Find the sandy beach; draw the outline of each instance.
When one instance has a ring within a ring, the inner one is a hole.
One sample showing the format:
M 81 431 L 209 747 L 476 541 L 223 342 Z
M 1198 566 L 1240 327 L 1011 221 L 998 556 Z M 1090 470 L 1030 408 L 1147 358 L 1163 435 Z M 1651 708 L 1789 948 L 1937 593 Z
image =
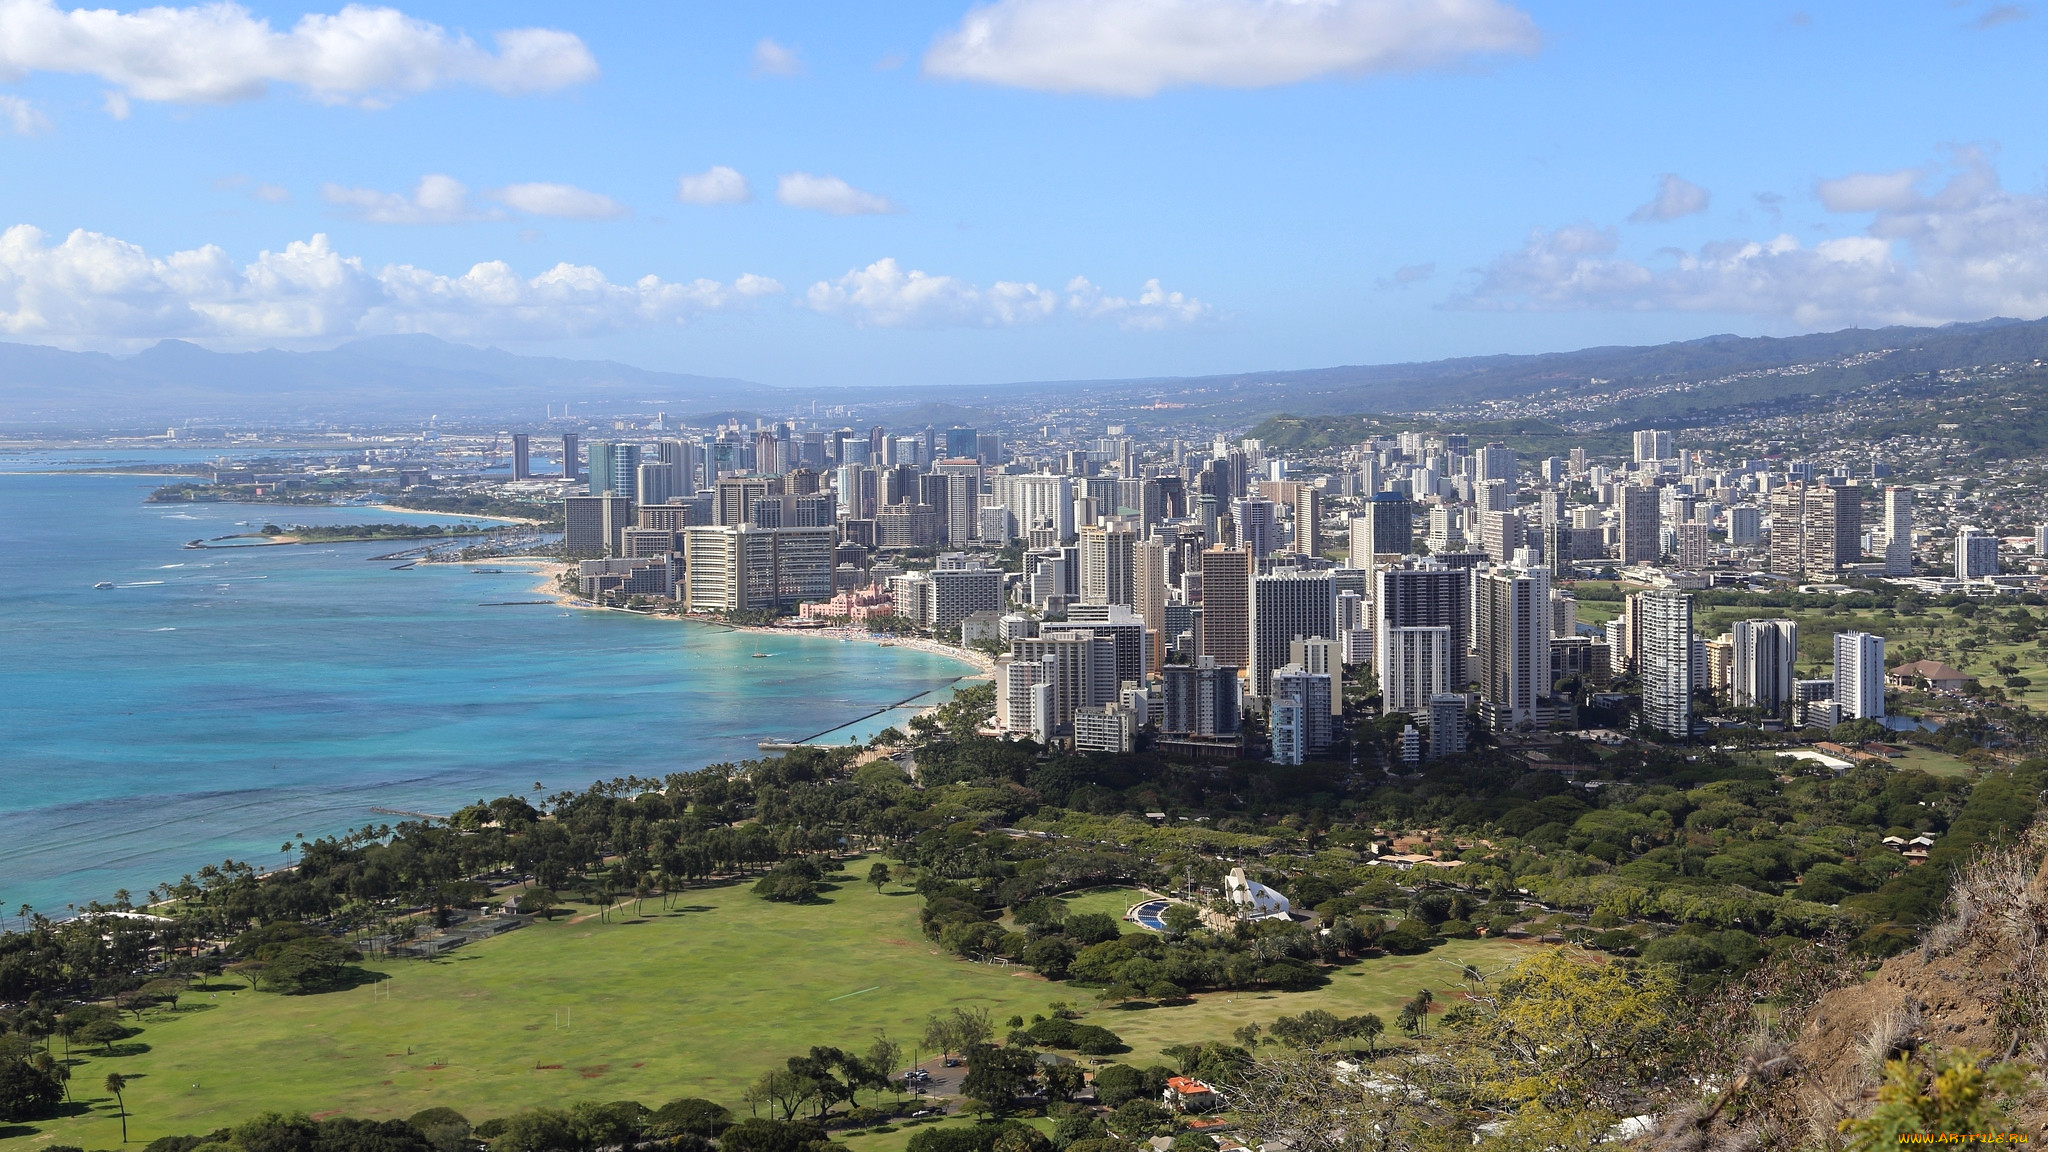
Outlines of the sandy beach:
M 572 565 L 557 561 L 534 558 L 493 559 L 476 563 L 498 567 L 521 567 L 533 569 L 542 578 L 531 591 L 565 606 L 595 611 L 623 612 L 651 619 L 670 620 L 719 627 L 738 632 L 783 636 L 805 636 L 847 642 L 864 642 L 913 649 L 968 664 L 976 670 L 971 679 L 991 676 L 996 668 L 993 658 L 982 652 L 952 646 L 927 638 L 888 635 L 850 626 L 812 627 L 791 627 L 732 625 L 710 618 L 678 614 L 633 612 L 627 609 L 608 608 L 562 591 L 558 582 L 559 575 L 572 570 Z

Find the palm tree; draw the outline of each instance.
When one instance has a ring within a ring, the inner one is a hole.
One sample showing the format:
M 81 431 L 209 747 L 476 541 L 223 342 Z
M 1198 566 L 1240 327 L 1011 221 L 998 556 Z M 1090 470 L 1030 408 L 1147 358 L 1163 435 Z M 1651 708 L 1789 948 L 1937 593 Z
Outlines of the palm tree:
M 18 909 L 18 914 L 21 920 L 23 933 L 26 933 L 28 926 L 28 920 L 33 911 L 32 905 L 23 902 Z
M 127 1084 L 126 1077 L 119 1073 L 109 1073 L 104 1082 L 105 1089 L 116 1096 L 121 1118 L 124 1144 L 128 1142 L 127 1117 L 123 1092 Z

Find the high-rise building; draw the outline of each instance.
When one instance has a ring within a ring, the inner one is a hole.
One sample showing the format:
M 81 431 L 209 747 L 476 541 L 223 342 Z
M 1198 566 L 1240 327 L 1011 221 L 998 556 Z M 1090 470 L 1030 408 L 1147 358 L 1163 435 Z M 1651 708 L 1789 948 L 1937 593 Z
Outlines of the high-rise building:
M 999 475 L 990 478 L 993 502 L 1007 508 L 1014 518 L 1019 535 L 1028 537 L 1034 529 L 1046 528 L 1054 531 L 1056 541 L 1063 542 L 1075 534 L 1073 481 L 1067 476 L 1045 474 Z
M 512 462 L 513 480 L 518 481 L 531 479 L 530 462 L 530 445 L 528 433 L 512 433 Z
M 1080 529 L 1080 564 L 1081 598 L 1084 603 L 1130 605 L 1134 603 L 1134 581 L 1135 553 L 1138 537 L 1135 527 L 1123 522 L 1087 526 Z
M 1834 638 L 1834 699 L 1838 706 L 1840 719 L 1883 719 L 1885 715 L 1885 638 L 1875 634 L 1851 632 L 1836 634 Z
M 1261 698 L 1269 695 L 1273 671 L 1289 662 L 1290 642 L 1297 638 L 1335 638 L 1335 592 L 1330 573 L 1290 570 L 1256 577 L 1252 585 L 1250 691 Z
M 673 491 L 673 470 L 669 465 L 655 461 L 642 463 L 638 466 L 635 487 L 636 500 L 643 504 L 665 504 L 673 497 L 678 497 L 683 494 Z
M 1511 492 L 1517 477 L 1516 459 L 1514 452 L 1504 444 L 1494 443 L 1478 449 L 1473 454 L 1473 476 L 1475 483 L 1482 484 L 1496 480 L 1505 481 Z
M 1232 501 L 1232 516 L 1238 544 L 1247 549 L 1254 558 L 1262 559 L 1276 550 L 1279 542 L 1278 531 L 1277 506 L 1270 500 L 1260 497 L 1247 497 Z
M 1469 733 L 1466 710 L 1466 699 L 1463 694 L 1443 693 L 1429 698 L 1427 713 L 1429 724 L 1427 757 L 1431 759 L 1460 754 L 1468 751 Z
M 570 555 L 580 557 L 618 556 L 623 550 L 623 533 L 634 524 L 634 503 L 627 497 L 598 495 L 594 496 L 569 496 L 564 499 L 564 548 Z
M 1440 691 L 1464 691 L 1468 683 L 1466 653 L 1471 641 L 1471 569 L 1447 566 L 1431 559 L 1406 568 L 1385 569 L 1378 573 L 1379 581 L 1374 605 L 1376 634 L 1384 636 L 1390 629 L 1443 627 L 1449 629 L 1449 660 Z
M 1161 734 L 1171 736 L 1220 737 L 1234 735 L 1240 727 L 1239 669 L 1220 665 L 1211 657 L 1200 657 L 1191 665 L 1168 665 L 1162 674 L 1164 706 L 1160 726 Z
M 1427 712 L 1433 697 L 1451 692 L 1454 664 L 1462 660 L 1463 653 L 1456 651 L 1450 627 L 1381 627 L 1374 635 L 1376 650 L 1374 662 L 1381 690 L 1383 711 L 1421 715 Z
M 1241 548 L 1215 546 L 1201 552 L 1204 617 L 1201 654 L 1213 657 L 1218 665 L 1241 669 L 1248 668 L 1251 660 L 1251 577 L 1253 566 L 1251 554 Z
M 638 445 L 613 442 L 595 442 L 589 448 L 589 494 L 594 496 L 608 494 L 638 501 L 638 485 L 641 451 Z
M 1085 629 L 1069 629 L 1034 637 L 1018 637 L 1011 639 L 1011 667 L 1024 662 L 1039 662 L 1050 665 L 1051 713 L 1047 726 L 1055 736 L 1071 731 L 1075 711 L 1118 701 L 1121 682 L 1117 676 L 1117 649 L 1113 638 Z
M 1295 638 L 1289 642 L 1289 663 L 1309 673 L 1327 675 L 1330 679 L 1329 713 L 1334 717 L 1343 715 L 1343 653 L 1341 640 L 1312 636 Z
M 1674 458 L 1672 434 L 1669 430 L 1645 430 L 1633 432 L 1634 460 L 1638 463 L 1654 463 Z
M 1333 694 L 1332 678 L 1326 674 L 1307 672 L 1298 666 L 1290 664 L 1274 670 L 1271 679 L 1270 734 L 1273 762 L 1284 764 L 1300 764 L 1327 751 L 1333 741 L 1330 705 Z
M 1398 492 L 1380 492 L 1367 501 L 1362 515 L 1353 521 L 1349 562 L 1352 568 L 1371 569 L 1371 557 L 1375 554 L 1404 554 L 1412 551 L 1415 503 Z
M 1762 538 L 1761 509 L 1753 505 L 1738 505 L 1728 509 L 1728 543 L 1735 546 L 1746 546 L 1755 544 Z
M 1628 485 L 1617 492 L 1620 505 L 1620 559 L 1623 564 L 1654 563 L 1661 554 L 1661 500 L 1657 489 Z
M 657 444 L 658 461 L 669 469 L 669 490 L 671 496 L 692 496 L 696 490 L 696 475 L 701 449 L 695 441 L 664 439 Z
M 714 489 L 713 524 L 723 526 L 757 523 L 757 505 L 771 495 L 771 485 L 767 479 L 755 477 L 729 477 L 718 480 Z
M 1495 563 L 1503 564 L 1513 561 L 1516 551 L 1527 546 L 1527 531 L 1521 516 L 1513 511 L 1486 511 L 1479 514 L 1481 548 Z
M 1999 571 L 1997 538 L 1974 526 L 1963 526 L 1956 535 L 1954 549 L 1954 576 L 1961 581 L 1997 575 Z
M 1797 624 L 1790 619 L 1736 620 L 1731 631 L 1733 652 L 1730 679 L 1730 698 L 1735 707 L 1760 709 L 1774 715 L 1781 713 L 1790 703 L 1797 656 Z
M 1041 626 L 1041 635 L 1076 628 L 1084 628 L 1112 642 L 1116 655 L 1116 674 L 1119 682 L 1143 683 L 1146 673 L 1147 628 L 1142 617 L 1126 605 L 1077 604 L 1070 606 L 1066 623 L 1048 623 Z
M 1549 572 L 1542 568 L 1525 569 L 1501 566 L 1477 574 L 1473 598 L 1473 651 L 1478 659 L 1474 676 L 1480 685 L 1481 706 L 1490 729 L 1501 731 L 1524 724 L 1541 724 L 1547 717 L 1538 715 L 1538 705 L 1551 697 L 1550 650 L 1551 634 Z
M 1642 686 L 1642 716 L 1644 725 L 1674 738 L 1690 738 L 1693 659 L 1691 596 L 1673 590 L 1654 590 L 1637 594 L 1640 630 L 1640 678 Z
M 748 524 L 692 526 L 684 529 L 685 575 L 683 583 L 686 611 L 742 612 L 787 609 L 806 601 L 829 599 L 833 594 L 833 550 L 837 536 L 832 528 L 763 528 Z
M 1132 573 L 1133 604 L 1144 621 L 1150 636 L 1146 666 L 1147 675 L 1154 674 L 1166 664 L 1166 649 L 1172 638 L 1167 631 L 1166 610 L 1169 579 L 1169 551 L 1164 541 L 1155 538 L 1136 543 Z
M 1261 482 L 1258 487 L 1260 496 L 1288 509 L 1293 529 L 1292 550 L 1305 555 L 1321 555 L 1321 490 L 1311 484 L 1289 480 L 1270 480 Z
M 1687 520 L 1676 525 L 1676 559 L 1678 567 L 1683 571 L 1698 572 L 1704 570 L 1710 564 L 1709 526 L 1703 522 Z
M 581 477 L 579 436 L 575 433 L 567 433 L 562 436 L 563 452 L 563 480 L 573 483 Z
M 1791 484 L 1772 493 L 1771 564 L 1773 572 L 1797 577 L 1839 574 L 1845 564 L 1855 564 L 1861 553 L 1861 518 L 1860 489 L 1847 485 L 1813 485 Z

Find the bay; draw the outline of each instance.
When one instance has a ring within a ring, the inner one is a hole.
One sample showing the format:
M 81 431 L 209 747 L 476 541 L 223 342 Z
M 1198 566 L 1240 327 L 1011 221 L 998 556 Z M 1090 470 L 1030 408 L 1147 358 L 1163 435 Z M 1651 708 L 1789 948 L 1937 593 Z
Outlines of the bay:
M 713 626 L 538 603 L 533 569 L 428 564 L 400 571 L 370 558 L 404 547 L 390 542 L 193 550 L 183 544 L 276 523 L 453 522 L 451 517 L 386 509 L 145 503 L 156 478 L 131 475 L 31 474 L 50 459 L 0 456 L 0 915 L 27 903 L 51 915 L 126 887 L 139 901 L 150 886 L 230 857 L 265 868 L 284 862 L 281 843 L 402 818 L 373 808 L 443 814 L 468 801 L 511 793 L 534 796 L 625 775 L 655 776 L 756 756 L 760 740 L 865 737 L 905 715 L 890 706 L 944 692 L 969 668 L 937 654 L 813 637 L 736 633 Z

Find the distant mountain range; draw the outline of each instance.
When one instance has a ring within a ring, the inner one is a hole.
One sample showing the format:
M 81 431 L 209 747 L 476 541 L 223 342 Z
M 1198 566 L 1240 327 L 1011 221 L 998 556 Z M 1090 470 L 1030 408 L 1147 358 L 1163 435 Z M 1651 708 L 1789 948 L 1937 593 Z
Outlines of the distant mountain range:
M 735 379 L 651 371 L 615 362 L 524 356 L 417 335 L 364 338 L 327 351 L 216 353 L 182 341 L 164 341 L 130 358 L 0 342 L 0 422 L 77 427 L 206 419 L 331 421 L 529 416 L 569 402 L 577 415 L 662 411 L 693 420 L 719 411 L 788 415 L 811 403 L 847 405 L 898 421 L 936 422 L 1001 412 L 1009 397 L 1082 394 L 1100 411 L 1129 407 L 1129 420 L 1251 422 L 1271 414 L 1398 413 L 1550 393 L 1609 395 L 1660 383 L 1708 381 L 1797 364 L 1822 366 L 1796 376 L 1737 379 L 1676 393 L 1601 402 L 1626 418 L 1664 419 L 1797 391 L 1821 393 L 1910 372 L 2048 359 L 2048 321 L 1994 320 L 1934 328 L 1853 329 L 1785 338 L 1718 336 L 1648 347 L 1598 347 L 1563 353 L 1469 357 L 1428 362 L 1140 379 L 1043 381 L 1004 385 L 786 389 Z M 1889 354 L 1863 363 L 1831 363 L 1881 350 Z

